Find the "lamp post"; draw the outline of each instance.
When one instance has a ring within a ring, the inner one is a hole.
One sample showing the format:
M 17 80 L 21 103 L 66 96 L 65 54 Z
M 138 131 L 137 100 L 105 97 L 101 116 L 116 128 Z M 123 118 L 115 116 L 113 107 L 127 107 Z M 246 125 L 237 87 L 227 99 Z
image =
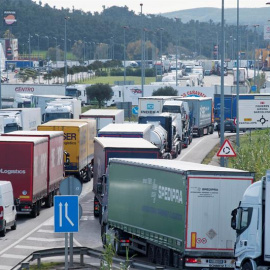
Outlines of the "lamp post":
M 126 29 L 128 29 L 128 26 L 125 26 L 123 27 L 124 31 L 124 87 L 126 84 L 126 35 L 125 37 L 126 33 Z
M 163 75 L 163 65 L 162 52 L 163 52 L 162 45 L 162 40 L 163 42 L 162 37 L 162 31 L 165 29 L 161 28 L 159 29 L 160 31 L 160 49 L 161 61 L 162 73 Z
M 67 85 L 67 32 L 66 34 L 67 30 L 67 20 L 70 18 L 68 17 L 63 18 L 65 19 L 64 30 L 64 67 L 65 65 L 64 74 L 64 82 L 66 88 Z
M 83 48 L 83 67 L 85 64 L 85 38 L 87 37 L 84 37 L 83 40 L 84 43 Z
M 48 50 L 49 48 L 49 37 L 48 36 L 44 36 L 44 38 L 48 39 Z
M 177 36 L 176 43 L 176 86 L 178 86 L 178 54 L 179 38 L 179 18 L 175 18 L 176 22 L 177 31 L 176 32 Z
M 256 28 L 259 27 L 259 24 L 255 24 L 254 26 L 253 24 L 255 36 L 254 43 L 254 66 L 253 64 L 254 71 L 254 75 L 253 84 L 255 87 L 256 83 L 255 85 L 256 75 L 256 35 L 257 33 Z
M 40 62 L 39 53 L 40 55 L 39 49 L 40 51 L 39 42 L 39 34 L 36 34 L 34 35 L 38 37 L 38 68 L 39 82 L 40 85 L 40 74 L 39 70 L 40 66 Z
M 56 64 L 56 68 L 58 68 L 57 59 L 57 38 L 55 37 L 52 38 L 55 39 L 56 42 L 55 47 L 55 54 Z
M 217 35 L 217 60 L 219 60 L 219 43 L 218 32 L 216 33 Z
M 142 96 L 144 96 L 144 37 L 143 20 L 143 13 L 142 9 L 143 7 L 143 3 L 140 3 L 141 9 L 141 26 L 142 30 L 141 37 L 141 84 Z
M 237 85 L 236 94 L 237 92 L 236 99 L 236 120 L 237 118 L 236 125 L 236 144 L 239 149 L 240 144 L 239 135 L 239 52 L 240 54 L 239 45 L 239 0 L 237 0 L 237 39 L 236 48 L 237 56 Z
M 30 64 L 31 60 L 31 37 L 32 37 L 29 32 L 28 44 L 29 42 L 28 46 L 29 44 L 29 65 L 32 65 Z

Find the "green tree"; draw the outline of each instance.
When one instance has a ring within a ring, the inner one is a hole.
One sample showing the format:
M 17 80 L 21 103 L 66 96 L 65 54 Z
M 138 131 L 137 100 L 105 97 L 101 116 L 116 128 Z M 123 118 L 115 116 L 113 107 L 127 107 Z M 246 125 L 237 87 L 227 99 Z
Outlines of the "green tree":
M 99 107 L 100 109 L 102 104 L 102 103 L 111 99 L 113 95 L 113 92 L 111 87 L 107 84 L 98 83 L 90 86 L 86 88 L 87 95 L 90 100 L 96 99 L 98 101 Z
M 164 87 L 159 88 L 155 91 L 153 91 L 152 96 L 177 96 L 178 94 L 177 90 L 170 86 L 166 86 Z

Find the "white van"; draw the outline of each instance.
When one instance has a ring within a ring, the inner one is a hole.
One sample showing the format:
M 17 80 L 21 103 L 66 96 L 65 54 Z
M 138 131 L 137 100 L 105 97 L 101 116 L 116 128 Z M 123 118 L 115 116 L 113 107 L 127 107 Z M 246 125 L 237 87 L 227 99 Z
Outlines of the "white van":
M 10 181 L 0 181 L 0 236 L 5 236 L 6 232 L 6 228 L 9 227 L 13 230 L 15 230 L 17 226 L 16 222 L 17 216 L 16 207 L 14 203 L 13 189 Z

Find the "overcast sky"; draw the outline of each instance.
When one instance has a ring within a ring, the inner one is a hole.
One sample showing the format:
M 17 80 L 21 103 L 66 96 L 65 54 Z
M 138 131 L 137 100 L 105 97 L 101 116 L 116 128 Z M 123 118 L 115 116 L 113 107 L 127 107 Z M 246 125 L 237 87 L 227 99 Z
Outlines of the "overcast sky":
M 221 0 L 157 0 L 41 0 L 42 4 L 48 3 L 51 7 L 56 6 L 57 9 L 63 7 L 72 9 L 73 5 L 75 9 L 81 9 L 84 11 L 88 11 L 92 12 L 96 11 L 100 12 L 102 10 L 102 6 L 108 7 L 113 6 L 127 6 L 129 10 L 133 10 L 137 13 L 139 13 L 141 9 L 140 7 L 140 3 L 143 3 L 143 13 L 155 14 L 174 11 L 193 8 L 206 7 L 212 7 L 221 8 Z M 266 7 L 267 0 L 239 0 L 240 7 L 255 8 Z M 234 8 L 237 4 L 237 0 L 224 0 L 225 4 L 225 8 Z M 269 7 L 269 17 L 270 15 L 270 4 Z M 34 1 L 38 3 L 40 1 L 36 0 Z

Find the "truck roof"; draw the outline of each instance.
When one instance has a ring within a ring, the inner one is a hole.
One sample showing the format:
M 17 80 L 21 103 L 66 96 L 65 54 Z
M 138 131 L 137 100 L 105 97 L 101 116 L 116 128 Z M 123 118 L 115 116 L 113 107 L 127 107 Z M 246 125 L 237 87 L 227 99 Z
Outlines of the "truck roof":
M 32 136 L 49 136 L 50 138 L 59 137 L 57 136 L 62 136 L 64 135 L 63 131 L 25 131 L 21 130 L 19 131 L 15 131 L 8 133 L 6 133 L 8 137 L 9 133 L 11 135 Z
M 169 101 L 164 101 L 166 102 L 162 105 L 172 105 L 173 107 L 173 105 L 177 106 L 182 105 L 184 101 L 182 100 L 167 100 Z
M 118 132 L 116 133 L 123 132 L 128 132 L 133 133 L 140 132 L 144 132 L 150 129 L 154 129 L 154 125 L 150 124 L 146 124 L 130 123 L 129 124 L 125 123 L 123 124 L 109 124 L 98 131 L 101 133 L 104 132 Z
M 181 172 L 185 172 L 187 171 L 191 173 L 194 172 L 204 172 L 229 173 L 241 173 L 245 175 L 249 174 L 250 176 L 252 173 L 246 171 L 235 169 L 215 166 L 209 165 L 199 164 L 194 165 L 194 163 L 175 160 L 157 159 L 124 159 L 114 158 L 109 160 L 112 162 L 117 163 L 136 164 L 143 167 L 149 167 L 149 166 L 158 168 L 163 169 L 171 170 Z
M 113 109 L 91 109 L 79 115 L 82 116 L 108 116 L 112 115 L 113 116 L 119 114 L 121 112 L 123 112 L 123 110 Z
M 88 124 L 85 122 L 68 122 L 62 121 L 64 122 L 56 121 L 50 121 L 48 122 L 43 124 L 38 127 L 47 126 L 63 126 L 72 127 L 72 126 L 76 127 L 80 127 Z
M 8 136 L 0 136 L 0 143 L 3 142 L 30 142 L 36 144 L 34 145 L 39 144 L 44 142 L 48 142 L 48 138 L 42 137 L 24 137 Z
M 211 97 L 198 97 L 192 96 L 189 96 L 180 98 L 182 101 L 187 100 L 200 100 L 200 101 L 212 99 Z M 177 98 L 176 99 L 177 101 Z
M 120 138 L 100 137 L 96 137 L 95 136 L 94 141 L 100 144 L 105 148 L 132 148 L 143 149 L 147 148 L 152 149 L 158 149 L 157 147 L 148 141 L 144 139 L 140 138 Z
M 165 100 L 172 99 L 173 96 L 152 96 L 148 97 L 139 97 L 139 99 L 143 100 L 144 99 L 148 99 L 146 100 L 150 99 L 157 100 L 155 99 L 161 100 Z

